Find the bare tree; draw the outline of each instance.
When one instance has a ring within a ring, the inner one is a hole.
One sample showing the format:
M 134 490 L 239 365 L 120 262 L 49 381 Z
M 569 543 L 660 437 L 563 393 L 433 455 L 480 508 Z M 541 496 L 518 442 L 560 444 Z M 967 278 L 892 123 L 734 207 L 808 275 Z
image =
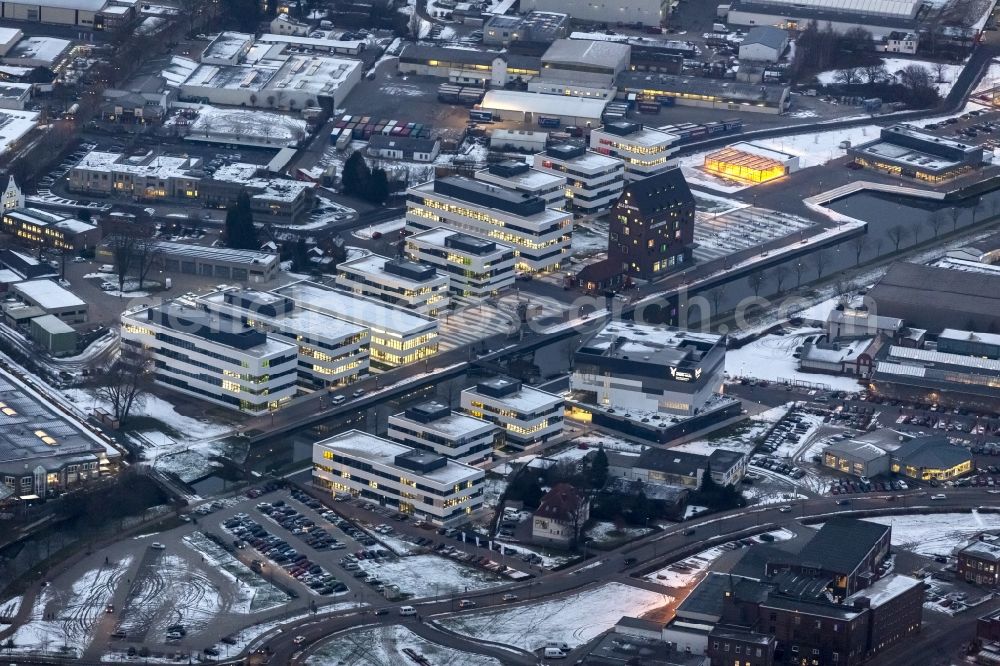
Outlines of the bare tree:
M 861 72 L 868 84 L 875 84 L 884 81 L 890 77 L 887 70 L 882 62 L 880 61 L 861 67 Z
M 725 296 L 726 290 L 726 284 L 722 284 L 708 291 L 707 295 L 712 305 L 714 316 L 719 316 L 721 304 Z
M 894 245 L 895 251 L 898 252 L 901 245 L 907 236 L 908 232 L 906 228 L 900 225 L 895 225 L 887 230 L 887 235 Z
M 927 222 L 933 233 L 934 238 L 938 237 L 945 221 L 943 213 L 941 209 L 934 210 L 929 217 Z
M 815 254 L 814 258 L 815 260 L 817 280 L 821 279 L 825 269 L 829 261 L 829 253 L 825 250 L 821 250 Z
M 933 70 L 935 78 L 935 82 L 940 84 L 942 83 L 946 83 L 945 79 L 945 75 L 948 70 L 948 65 L 943 62 L 936 62 L 933 66 Z
M 796 262 L 793 267 L 796 274 L 797 281 L 795 286 L 800 287 L 802 280 L 802 275 L 806 267 L 800 262 Z
M 111 405 L 114 417 L 118 420 L 120 426 L 124 426 L 133 408 L 142 404 L 145 400 L 150 360 L 147 350 L 135 349 L 126 345 L 122 349 L 118 359 L 100 376 L 97 395 Z
M 855 252 L 855 264 L 857 267 L 860 263 L 860 260 L 868 244 L 866 235 L 858 235 L 852 239 L 851 243 Z
M 747 283 L 753 291 L 755 297 L 758 297 L 761 289 L 767 278 L 766 274 L 761 270 L 758 269 L 749 274 L 747 278 Z
M 777 266 L 773 270 L 773 276 L 776 286 L 776 292 L 780 294 L 782 292 L 783 286 L 790 274 L 790 270 L 786 265 L 782 264 Z
M 983 210 L 985 206 L 983 200 L 981 196 L 978 196 L 973 199 L 971 210 L 972 217 L 971 224 L 975 226 L 976 222 L 977 214 Z
M 959 220 L 961 215 L 961 211 L 958 207 L 954 206 L 949 211 L 953 224 L 953 232 L 957 231 L 958 220 Z
M 862 72 L 861 68 L 855 67 L 851 67 L 839 70 L 835 74 L 835 81 L 844 85 L 853 85 L 861 82 L 861 76 Z
M 874 241 L 875 250 L 874 255 L 876 258 L 881 256 L 884 240 L 880 237 L 876 237 Z

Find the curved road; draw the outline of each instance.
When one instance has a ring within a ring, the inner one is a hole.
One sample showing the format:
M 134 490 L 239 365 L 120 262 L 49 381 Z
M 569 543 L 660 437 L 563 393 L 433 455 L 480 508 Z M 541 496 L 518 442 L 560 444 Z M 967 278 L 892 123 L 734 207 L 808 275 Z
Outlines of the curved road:
M 500 598 L 505 592 L 513 591 L 520 597 L 514 604 L 525 604 L 541 597 L 555 597 L 567 594 L 585 586 L 617 580 L 636 584 L 635 578 L 718 543 L 800 522 L 815 522 L 834 513 L 879 514 L 929 513 L 980 508 L 1000 513 L 1000 496 L 989 494 L 981 488 L 950 488 L 939 491 L 947 496 L 942 500 L 930 500 L 932 492 L 922 489 L 893 493 L 876 493 L 850 497 L 848 506 L 837 504 L 845 498 L 822 497 L 790 502 L 793 511 L 783 513 L 779 505 L 753 506 L 712 515 L 700 520 L 689 521 L 596 556 L 597 565 L 593 558 L 561 571 L 547 573 L 532 581 L 510 584 L 463 596 L 476 601 L 477 608 L 465 612 L 475 613 L 487 608 L 511 605 Z M 539 658 L 528 653 L 468 639 L 440 629 L 427 621 L 433 616 L 457 611 L 458 598 L 438 597 L 418 601 L 376 603 L 372 608 L 319 616 L 287 624 L 252 642 L 248 650 L 269 649 L 267 664 L 302 664 L 315 647 L 335 633 L 371 626 L 401 624 L 433 642 L 459 650 L 495 657 L 505 664 L 537 664 Z M 417 606 L 420 619 L 399 617 L 398 608 L 407 604 Z M 388 613 L 376 615 L 373 609 L 385 609 Z M 625 558 L 636 561 L 627 566 Z M 684 535 L 691 527 L 695 534 Z M 305 639 L 296 644 L 297 636 Z

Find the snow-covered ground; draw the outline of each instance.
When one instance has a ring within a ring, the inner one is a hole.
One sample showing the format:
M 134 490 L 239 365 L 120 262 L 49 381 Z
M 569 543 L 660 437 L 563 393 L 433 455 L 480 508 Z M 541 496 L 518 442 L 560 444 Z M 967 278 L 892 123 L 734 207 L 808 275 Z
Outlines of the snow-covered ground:
M 911 65 L 921 66 L 927 71 L 931 78 L 932 83 L 942 97 L 946 96 L 950 91 L 955 81 L 964 67 L 964 64 L 942 64 L 940 82 L 938 78 L 938 67 L 936 63 L 929 61 L 917 59 L 893 57 L 894 58 L 883 58 L 882 60 L 888 74 L 898 80 L 900 71 Z M 817 74 L 817 79 L 824 85 L 838 83 L 837 76 L 839 70 L 831 70 Z
M 431 554 L 421 554 L 378 562 L 370 560 L 360 560 L 359 564 L 368 573 L 376 576 L 384 584 L 396 584 L 401 592 L 410 594 L 415 598 L 433 597 L 489 588 L 500 583 L 501 579 L 489 572 L 470 567 L 451 559 Z
M 644 577 L 646 580 L 669 587 L 679 589 L 691 586 L 703 577 L 709 566 L 726 552 L 721 545 L 706 550 L 663 568 Z
M 9 599 L 1 604 L 0 605 L 0 618 L 14 617 L 18 613 L 23 597 L 19 595 Z
M 607 222 L 600 220 L 591 220 L 584 223 L 575 223 L 572 239 L 572 247 L 576 256 L 589 256 L 607 252 L 608 246 L 608 227 Z
M 105 618 L 105 608 L 132 562 L 132 556 L 128 556 L 108 565 L 87 571 L 68 588 L 43 587 L 32 608 L 29 620 L 18 628 L 12 636 L 15 653 L 55 653 L 79 656 L 89 645 L 97 624 Z
M 753 449 L 756 439 L 764 433 L 771 425 L 779 420 L 787 411 L 787 406 L 778 406 L 753 415 L 750 419 L 741 422 L 719 433 L 711 439 L 697 440 L 681 444 L 671 448 L 676 450 L 705 455 L 710 455 L 717 448 L 744 452 L 748 452 Z
M 1000 514 L 974 512 L 968 513 L 953 513 L 941 514 L 889 516 L 869 518 L 864 520 L 892 526 L 892 545 L 926 556 L 943 555 L 951 555 L 955 548 L 962 545 L 980 531 L 1000 529 Z
M 799 157 L 800 168 L 804 168 L 821 165 L 845 155 L 847 151 L 839 146 L 844 141 L 850 141 L 852 146 L 878 138 L 880 128 L 874 124 L 865 126 L 824 131 L 795 134 L 767 139 L 757 139 L 752 143 Z M 718 149 L 714 149 L 683 156 L 677 160 L 676 164 L 681 167 L 687 181 L 694 186 L 727 193 L 734 193 L 747 188 L 749 184 L 723 178 L 702 169 L 706 155 Z
M 439 623 L 451 630 L 479 639 L 509 645 L 531 651 L 541 648 L 548 641 L 566 642 L 571 648 L 584 644 L 613 626 L 624 616 L 638 617 L 674 601 L 672 597 L 619 583 L 612 583 L 555 599 L 534 603 L 519 604 L 500 611 L 452 615 L 438 619 Z
M 798 367 L 798 360 L 793 357 L 796 348 L 801 345 L 805 337 L 810 334 L 820 332 L 819 329 L 803 328 L 784 335 L 772 334 L 764 336 L 737 349 L 728 350 L 726 357 L 726 371 L 731 378 L 746 377 L 774 381 L 795 380 L 815 384 L 824 384 L 835 390 L 854 391 L 858 389 L 858 381 L 850 377 L 815 373 L 799 372 Z
M 412 658 L 403 650 L 411 651 L 423 657 L 428 664 L 447 664 L 469 666 L 500 666 L 500 662 L 489 657 L 459 651 L 429 642 L 401 625 L 392 625 L 340 634 L 316 649 L 306 661 L 307 666 L 327 666 L 333 664 L 340 666 L 369 666 L 375 664 L 411 664 Z
M 808 425 L 808 431 L 800 435 L 793 433 L 795 435 L 793 439 L 783 439 L 775 450 L 768 455 L 773 457 L 791 459 L 806 444 L 804 443 L 811 441 L 816 431 L 823 422 L 822 417 L 813 414 L 801 413 L 797 413 L 798 419 Z
M 169 402 L 155 395 L 147 394 L 142 403 L 133 408 L 132 416 L 148 416 L 164 424 L 169 430 L 160 428 L 132 433 L 134 439 L 143 449 L 144 458 L 158 468 L 176 473 L 183 480 L 192 481 L 211 471 L 215 465 L 209 460 L 209 456 L 222 452 L 222 439 L 232 433 L 232 427 L 203 418 L 192 418 L 179 414 Z M 89 413 L 99 407 L 111 412 L 110 405 L 91 390 L 77 389 L 66 389 L 62 392 L 68 400 L 84 413 Z
M 205 560 L 232 580 L 237 589 L 236 601 L 231 608 L 232 612 L 247 613 L 261 612 L 282 605 L 291 599 L 287 594 L 250 569 L 200 532 L 194 532 L 183 538 L 185 544 L 203 556 Z
M 608 543 L 635 539 L 646 535 L 654 530 L 650 528 L 623 526 L 622 530 L 617 530 L 613 522 L 604 521 L 595 523 L 585 534 L 592 538 L 595 543 Z
M 573 444 L 578 444 L 582 443 L 593 449 L 603 446 L 606 451 L 613 451 L 621 453 L 631 453 L 638 454 L 642 452 L 647 446 L 604 433 L 595 433 L 580 436 L 573 439 Z
M 397 232 L 405 227 L 405 218 L 400 218 L 375 225 L 370 225 L 352 232 L 352 235 L 357 238 L 367 240 L 372 238 L 373 234 L 377 233 L 384 236 L 393 232 Z
M 306 122 L 300 118 L 259 109 L 222 108 L 205 105 L 198 110 L 198 115 L 191 125 L 191 130 L 188 138 L 206 140 L 219 137 L 229 138 L 231 143 L 237 143 L 232 138 L 239 138 L 239 143 L 270 146 L 277 148 L 299 140 L 306 135 Z

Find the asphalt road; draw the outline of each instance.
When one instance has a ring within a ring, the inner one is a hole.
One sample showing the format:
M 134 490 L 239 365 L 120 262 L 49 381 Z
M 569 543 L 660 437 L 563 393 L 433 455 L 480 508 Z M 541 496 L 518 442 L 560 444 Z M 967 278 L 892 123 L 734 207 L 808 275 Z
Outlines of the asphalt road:
M 557 597 L 589 585 L 618 580 L 635 584 L 634 578 L 737 535 L 760 532 L 798 523 L 804 519 L 817 520 L 831 514 L 849 512 L 895 513 L 936 512 L 977 508 L 1000 512 L 1000 499 L 979 489 L 947 489 L 944 499 L 930 501 L 930 493 L 924 490 L 896 493 L 883 493 L 854 497 L 848 505 L 838 505 L 834 499 L 825 497 L 792 502 L 793 512 L 781 512 L 778 505 L 745 508 L 690 521 L 597 556 L 598 565 L 587 561 L 561 571 L 543 574 L 529 583 L 515 583 L 466 596 L 478 604 L 470 613 L 509 604 L 500 595 L 513 590 L 520 597 L 513 605 L 530 602 L 528 598 Z M 388 625 L 402 622 L 430 640 L 457 649 L 496 657 L 506 664 L 538 664 L 536 656 L 503 650 L 479 641 L 470 641 L 438 629 L 428 623 L 432 616 L 456 611 L 456 598 L 440 598 L 376 605 L 389 611 L 383 615 L 353 611 L 316 618 L 288 625 L 259 639 L 250 648 L 270 650 L 267 664 L 301 664 L 313 647 L 334 633 L 363 626 Z M 903 656 L 897 658 L 889 652 L 881 663 L 908 663 L 905 655 L 913 652 L 917 640 L 899 648 Z M 402 605 L 417 605 L 419 618 L 400 618 L 398 608 Z M 578 650 L 569 655 L 570 661 L 583 655 Z M 626 567 L 625 558 L 635 558 L 636 564 Z M 687 535 L 681 533 L 693 528 L 695 533 Z M 924 618 L 928 625 L 936 615 Z

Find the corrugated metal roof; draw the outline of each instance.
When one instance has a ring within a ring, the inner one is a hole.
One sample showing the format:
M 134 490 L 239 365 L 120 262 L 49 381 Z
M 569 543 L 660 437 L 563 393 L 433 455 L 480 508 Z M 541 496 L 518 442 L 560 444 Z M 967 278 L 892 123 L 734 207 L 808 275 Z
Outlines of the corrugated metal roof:
M 882 16 L 910 18 L 914 17 L 922 4 L 922 0 L 766 0 L 766 4 L 832 11 L 857 13 L 875 16 Z

